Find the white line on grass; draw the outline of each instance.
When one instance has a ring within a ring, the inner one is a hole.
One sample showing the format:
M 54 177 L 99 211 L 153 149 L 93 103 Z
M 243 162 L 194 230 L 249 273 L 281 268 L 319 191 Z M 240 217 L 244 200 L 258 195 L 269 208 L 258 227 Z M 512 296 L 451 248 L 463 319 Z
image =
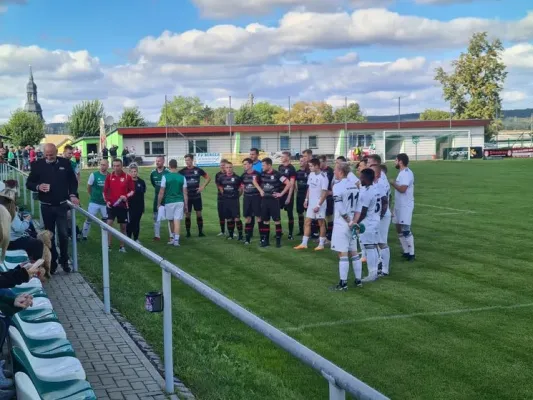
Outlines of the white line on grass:
M 457 212 L 468 213 L 470 213 L 475 214 L 476 212 L 471 210 L 467 210 L 454 208 L 438 206 L 427 204 L 426 204 L 415 202 L 415 208 L 417 205 L 420 206 L 434 208 L 453 211 Z
M 322 322 L 311 324 L 306 324 L 294 327 L 288 327 L 283 330 L 287 332 L 294 331 L 300 331 L 306 329 L 324 327 L 329 327 L 376 321 L 403 319 L 407 319 L 426 316 L 441 316 L 488 311 L 513 309 L 533 307 L 533 303 L 524 303 L 522 304 L 517 304 L 505 306 L 491 306 L 476 308 L 459 309 L 444 311 L 435 311 L 406 314 L 400 314 L 388 315 L 348 320 L 341 320 L 326 322 Z

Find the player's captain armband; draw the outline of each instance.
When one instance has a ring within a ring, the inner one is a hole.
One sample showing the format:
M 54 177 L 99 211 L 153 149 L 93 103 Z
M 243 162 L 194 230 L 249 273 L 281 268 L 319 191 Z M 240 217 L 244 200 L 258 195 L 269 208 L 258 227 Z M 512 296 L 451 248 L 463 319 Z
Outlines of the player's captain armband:
M 333 197 L 334 201 L 335 202 L 342 202 L 342 197 L 340 196 L 335 196 Z
M 287 179 L 285 176 L 281 176 L 280 179 L 281 182 L 283 183 L 288 180 Z

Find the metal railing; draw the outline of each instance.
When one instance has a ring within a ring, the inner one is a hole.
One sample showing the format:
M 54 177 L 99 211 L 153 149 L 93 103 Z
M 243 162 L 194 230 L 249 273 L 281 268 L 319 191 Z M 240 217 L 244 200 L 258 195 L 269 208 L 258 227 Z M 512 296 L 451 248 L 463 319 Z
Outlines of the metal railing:
M 111 312 L 110 274 L 108 240 L 110 234 L 115 237 L 159 266 L 162 270 L 164 351 L 165 389 L 167 393 L 174 393 L 172 331 L 172 311 L 171 280 L 173 276 L 203 296 L 282 348 L 298 359 L 318 372 L 329 382 L 329 400 L 344 400 L 347 392 L 359 399 L 372 400 L 387 400 L 387 397 L 273 326 L 231 300 L 216 291 L 162 257 L 126 236 L 80 207 L 68 202 L 72 213 L 72 259 L 73 271 L 78 271 L 77 246 L 75 231 L 77 212 L 101 228 L 102 264 L 104 310 L 107 314 Z M 27 174 L 8 165 L 7 169 L 0 167 L 0 173 L 5 172 L 20 176 L 26 193 L 25 185 Z M 24 195 L 25 202 L 28 197 Z

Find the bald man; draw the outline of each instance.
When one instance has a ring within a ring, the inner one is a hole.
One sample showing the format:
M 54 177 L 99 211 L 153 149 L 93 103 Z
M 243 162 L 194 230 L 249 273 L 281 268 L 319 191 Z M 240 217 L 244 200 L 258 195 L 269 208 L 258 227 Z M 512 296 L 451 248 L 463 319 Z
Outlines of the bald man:
M 64 158 L 57 157 L 58 150 L 54 144 L 46 144 L 44 148 L 44 158 L 31 163 L 31 170 L 25 186 L 30 190 L 38 193 L 45 230 L 57 232 L 60 251 L 58 255 L 54 236 L 52 240 L 52 257 L 51 274 L 55 273 L 59 264 L 66 273 L 71 271 L 68 260 L 68 231 L 67 212 L 69 208 L 67 204 L 68 200 L 77 205 L 79 204 L 78 195 L 78 181 L 69 161 Z

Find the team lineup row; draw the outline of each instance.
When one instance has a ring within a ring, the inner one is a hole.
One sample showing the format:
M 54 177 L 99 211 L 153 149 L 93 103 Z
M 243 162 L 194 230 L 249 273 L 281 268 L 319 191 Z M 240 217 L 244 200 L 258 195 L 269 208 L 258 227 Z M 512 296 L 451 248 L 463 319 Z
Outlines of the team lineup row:
M 290 162 L 290 153 L 284 151 L 278 171 L 274 170 L 271 159 L 258 160 L 258 151 L 252 148 L 249 158 L 243 159 L 244 173 L 240 176 L 234 173 L 232 163 L 222 159 L 215 181 L 218 191 L 217 203 L 222 237 L 227 227 L 228 239 L 233 239 L 237 228 L 238 239 L 250 244 L 256 221 L 259 228 L 261 248 L 270 246 L 270 220 L 274 220 L 276 244 L 280 248 L 282 239 L 281 210 L 287 211 L 289 239 L 293 239 L 295 204 L 298 217 L 299 235 L 303 236 L 302 243 L 294 249 L 307 249 L 309 238 L 318 234 L 319 240 L 315 251 L 323 250 L 326 244 L 331 243 L 331 249 L 339 253 L 340 282 L 337 288 L 343 290 L 347 289 L 347 276 L 351 257 L 357 286 L 389 273 L 390 251 L 387 244 L 389 227 L 392 217 L 395 223 L 405 258 L 414 261 L 414 239 L 410 228 L 414 202 L 414 175 L 408 167 L 409 157 L 399 153 L 394 164 L 400 171 L 396 180 L 387 181 L 385 166 L 378 155 L 372 155 L 360 162 L 357 168 L 358 179 L 343 156 L 337 158 L 334 169 L 328 166 L 326 157 L 313 158 L 311 151 L 307 149 L 300 159 L 300 169 L 296 170 Z M 203 169 L 194 166 L 194 155 L 185 155 L 186 167 L 178 171 L 176 160 L 171 160 L 167 169 L 163 156 L 156 159 L 156 167 L 149 176 L 155 191 L 153 208 L 154 216 L 154 240 L 160 240 L 160 222 L 165 219 L 169 220 L 170 244 L 179 246 L 180 224 L 184 217 L 187 237 L 191 237 L 191 212 L 195 210 L 199 236 L 203 236 L 202 192 L 212 179 Z M 145 182 L 138 178 L 137 166 L 130 166 L 130 176 L 124 172 L 120 160 L 113 161 L 113 173 L 107 174 L 108 163 L 103 159 L 98 172 L 91 174 L 88 184 L 90 197 L 89 212 L 95 215 L 99 212 L 110 224 L 116 218 L 124 232 L 138 240 L 140 220 L 144 207 Z M 390 184 L 395 188 L 394 214 L 390 208 Z M 367 261 L 369 274 L 363 281 L 361 276 L 364 257 Z M 82 236 L 87 236 L 90 225 L 86 222 Z M 241 214 L 240 197 L 244 200 Z M 240 215 L 245 218 L 244 230 Z M 363 253 L 362 261 L 358 249 Z

